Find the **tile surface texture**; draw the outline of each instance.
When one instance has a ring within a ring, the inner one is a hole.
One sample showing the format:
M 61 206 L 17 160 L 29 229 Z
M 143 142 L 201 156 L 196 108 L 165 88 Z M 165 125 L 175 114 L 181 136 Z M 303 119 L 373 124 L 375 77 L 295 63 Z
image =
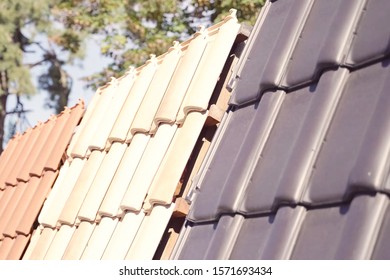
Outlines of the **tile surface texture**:
M 221 22 L 208 28 L 201 27 L 191 38 L 182 43 L 175 42 L 167 52 L 159 56 L 152 55 L 144 65 L 137 68 L 130 68 L 124 76 L 111 81 L 98 89 L 74 134 L 67 150 L 64 163 L 58 168 L 52 163 L 43 170 L 59 173 L 52 190 L 44 204 L 38 218 L 38 224 L 23 259 L 79 259 L 83 260 L 98 259 L 121 260 L 128 259 L 153 259 L 168 225 L 176 210 L 176 200 L 179 195 L 183 174 L 187 174 L 187 162 L 197 159 L 193 152 L 203 133 L 210 106 L 221 106 L 215 104 L 231 65 L 231 57 L 237 45 L 236 40 L 240 27 L 234 11 Z M 5 181 L 3 200 L 17 199 L 21 196 L 11 181 Z M 23 136 L 16 136 L 15 141 L 21 142 L 25 148 Z M 8 209 L 3 209 L 6 213 L 4 220 L 8 219 Z M 25 190 L 30 186 L 23 182 Z M 7 239 L 5 247 L 12 241 Z M 39 176 L 38 170 L 32 174 Z
M 72 108 L 66 108 L 59 115 L 53 116 L 44 123 L 38 123 L 35 127 L 27 129 L 22 135 L 18 134 L 11 139 L 0 158 L 0 259 L 10 259 L 14 260 L 21 259 L 30 241 L 34 225 L 44 202 L 49 194 L 58 174 L 58 170 L 62 163 L 62 158 L 73 134 L 75 128 L 78 124 L 84 112 L 84 103 L 81 101 Z
M 390 12 L 389 1 L 363 0 L 314 0 L 302 1 L 267 1 L 259 16 L 228 86 L 232 89 L 230 108 L 220 124 L 198 174 L 194 175 L 187 199 L 191 202 L 190 209 L 171 258 L 176 259 L 389 259 L 389 237 L 390 117 L 390 27 L 387 16 Z

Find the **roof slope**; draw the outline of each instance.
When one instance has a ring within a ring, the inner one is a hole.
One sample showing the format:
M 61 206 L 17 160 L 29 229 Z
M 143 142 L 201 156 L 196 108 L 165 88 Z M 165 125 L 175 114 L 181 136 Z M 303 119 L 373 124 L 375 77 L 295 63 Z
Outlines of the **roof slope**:
M 202 28 L 190 39 L 180 44 L 175 42 L 168 52 L 158 57 L 153 56 L 141 67 L 129 70 L 122 78 L 115 79 L 97 91 L 82 120 L 67 150 L 67 159 L 61 168 L 53 189 L 45 203 L 38 219 L 39 225 L 25 254 L 22 259 L 152 259 L 174 211 L 180 204 L 177 188 L 188 161 L 202 131 L 208 116 L 215 106 L 209 104 L 215 87 L 230 53 L 240 27 L 233 11 L 223 22 L 207 29 Z
M 52 116 L 46 123 L 40 123 L 34 127 L 27 130 L 24 134 L 13 136 L 0 158 L 0 259 L 20 259 L 31 237 L 33 225 L 44 202 L 57 176 L 62 157 L 76 127 L 84 112 L 84 103 L 80 102 L 72 108 L 67 108 L 57 116 Z
M 268 1 L 262 11 L 247 44 L 234 77 L 230 82 L 233 92 L 230 102 L 231 108 L 221 123 L 202 168 L 193 183 L 189 199 L 193 201 L 189 214 L 172 258 L 187 259 L 390 259 L 389 245 L 390 191 L 389 179 L 390 151 L 390 59 L 390 26 L 388 22 L 390 2 L 385 0 L 368 1 L 340 0 L 288 1 Z

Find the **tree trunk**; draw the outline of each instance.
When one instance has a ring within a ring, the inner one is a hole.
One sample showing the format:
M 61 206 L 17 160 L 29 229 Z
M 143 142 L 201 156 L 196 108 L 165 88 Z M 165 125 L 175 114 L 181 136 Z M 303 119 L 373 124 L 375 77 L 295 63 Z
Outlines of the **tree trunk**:
M 6 94 L 4 94 L 0 96 L 0 152 L 1 154 L 3 150 L 4 132 L 5 125 L 6 111 L 6 106 L 8 95 Z

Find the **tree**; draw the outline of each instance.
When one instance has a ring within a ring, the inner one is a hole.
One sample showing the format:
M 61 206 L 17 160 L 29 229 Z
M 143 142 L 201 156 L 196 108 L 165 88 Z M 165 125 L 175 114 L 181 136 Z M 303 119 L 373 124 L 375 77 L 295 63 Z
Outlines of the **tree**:
M 40 90 L 48 92 L 50 96 L 45 105 L 59 113 L 67 103 L 72 85 L 72 78 L 64 69 L 64 65 L 73 63 L 75 59 L 83 57 L 85 40 L 92 37 L 101 38 L 101 54 L 112 58 L 112 63 L 101 72 L 85 78 L 87 86 L 95 88 L 104 83 L 111 77 L 122 75 L 131 64 L 137 66 L 144 63 L 152 53 L 158 55 L 167 50 L 174 40 L 184 40 L 195 31 L 196 26 L 201 23 L 208 25 L 220 20 L 233 7 L 237 9 L 239 19 L 253 24 L 260 8 L 263 4 L 264 0 L 151 0 L 145 1 L 131 0 L 2 0 L 0 4 L 0 143 L 3 143 L 5 117 L 10 114 L 24 115 L 23 105 L 19 96 L 33 94 Z M 38 89 L 34 89 L 30 73 L 38 66 L 45 66 L 45 71 L 38 77 Z M 18 99 L 17 107 L 10 110 L 7 106 L 7 99 L 14 94 Z M 35 62 L 28 64 L 23 63 L 23 58 L 30 55 L 38 58 Z

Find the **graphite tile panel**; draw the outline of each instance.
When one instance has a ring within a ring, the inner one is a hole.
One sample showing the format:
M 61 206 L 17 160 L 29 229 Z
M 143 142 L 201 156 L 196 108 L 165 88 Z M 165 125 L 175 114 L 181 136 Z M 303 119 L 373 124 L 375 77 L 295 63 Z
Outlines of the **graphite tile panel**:
M 379 232 L 376 244 L 373 253 L 371 257 L 373 259 L 382 260 L 386 260 L 390 259 L 390 244 L 388 241 L 388 237 L 390 233 L 390 208 L 388 205 L 382 223 L 381 228 Z
M 314 3 L 310 13 L 290 59 L 282 84 L 283 87 L 289 87 L 312 81 L 318 77 L 320 73 L 325 68 L 342 64 L 345 55 L 347 42 L 351 39 L 353 28 L 360 16 L 360 13 L 364 5 L 364 0 L 339 0 L 335 1 L 321 0 L 314 1 Z
M 208 42 L 208 32 L 203 26 L 193 35 L 185 52 L 183 49 L 183 54 L 180 60 L 158 109 L 154 119 L 154 126 L 157 127 L 161 122 L 172 123 L 176 122 L 176 117 L 182 102 L 203 54 Z
M 258 217 L 246 218 L 243 222 L 236 239 L 231 254 L 227 257 L 230 259 L 239 259 L 243 260 L 248 259 L 288 259 L 290 256 L 302 222 L 305 216 L 306 210 L 304 207 L 298 206 L 294 208 L 288 207 L 283 207 L 278 210 L 276 214 Z
M 58 171 L 55 172 L 51 171 L 46 171 L 39 181 L 39 184 L 31 200 L 28 204 L 28 206 L 25 211 L 16 228 L 16 233 L 27 235 L 31 232 L 31 228 L 37 217 L 47 196 L 57 177 Z
M 94 230 L 90 238 L 80 259 L 82 260 L 86 260 L 90 259 L 95 260 L 101 259 L 105 249 L 113 233 L 118 222 L 118 219 L 113 219 L 109 217 L 103 217 L 98 225 L 96 225 Z
M 65 204 L 61 214 L 57 222 L 70 225 L 74 224 L 77 218 L 78 213 L 88 192 L 93 181 L 106 154 L 106 152 L 102 152 L 97 150 L 92 151 L 90 156 L 87 160 L 80 174 L 70 195 Z
M 155 115 L 163 98 L 169 84 L 171 80 L 180 58 L 182 54 L 181 47 L 179 43 L 175 41 L 173 46 L 168 51 L 164 56 L 161 66 L 157 70 L 151 82 L 151 84 L 141 104 L 135 117 L 129 133 L 127 137 L 128 139 L 132 137 L 136 132 L 141 132 L 145 133 L 150 131 Z
M 109 104 L 106 104 L 107 110 L 108 110 L 99 126 L 98 133 L 95 133 L 94 137 L 91 139 L 89 147 L 90 150 L 98 149 L 100 150 L 105 147 L 110 133 L 113 126 L 116 120 L 132 86 L 133 86 L 136 75 L 135 69 L 132 66 L 127 73 L 122 77 L 117 80 L 113 78 L 111 87 L 114 92 L 111 99 Z
M 61 177 L 61 170 L 58 178 L 52 192 L 49 197 L 43 208 L 38 220 L 41 225 L 50 227 L 55 228 L 57 225 L 59 217 L 74 187 L 78 177 L 82 170 L 85 160 L 78 158 L 73 159 L 68 168 L 66 166 L 63 177 Z
M 7 260 L 20 260 L 25 249 L 29 241 L 31 236 L 30 235 L 26 236 L 22 235 L 18 235 L 14 240 L 14 243 L 12 247 L 7 256 Z
M 312 204 L 320 204 L 328 202 L 338 202 L 344 200 L 352 191 L 359 191 L 362 187 L 370 189 L 370 185 L 379 181 L 364 175 L 351 173 L 356 165 L 356 170 L 372 173 L 376 177 L 384 175 L 382 170 L 384 161 L 382 157 L 387 155 L 376 156 L 384 152 L 376 149 L 384 148 L 388 150 L 387 144 L 382 144 L 378 141 L 374 143 L 366 142 L 375 137 L 367 133 L 376 132 L 382 136 L 388 134 L 388 122 L 380 123 L 387 114 L 375 111 L 381 109 L 382 103 L 388 104 L 389 96 L 386 91 L 390 68 L 389 63 L 383 62 L 352 72 L 345 87 L 321 149 L 315 164 L 311 178 L 303 198 L 304 202 Z M 366 160 L 364 156 L 371 153 L 368 163 L 361 163 L 356 160 Z M 368 187 L 360 185 L 364 181 L 369 183 Z M 371 159 L 381 160 L 373 164 Z M 352 175 L 352 183 L 348 182 Z M 374 187 L 380 190 L 380 185 Z M 365 168 L 375 168 L 368 170 Z
M 130 212 L 126 212 L 122 220 L 118 222 L 118 223 L 107 246 L 101 259 L 104 260 L 121 260 L 125 259 L 127 253 L 132 243 L 143 220 L 146 214 L 143 211 L 138 213 Z
M 75 227 L 70 226 L 66 225 L 62 225 L 59 229 L 45 255 L 44 260 L 60 260 L 62 257 L 75 230 Z
M 130 128 L 135 116 L 136 116 L 138 109 L 146 93 L 158 65 L 158 61 L 155 56 L 151 56 L 151 59 L 146 62 L 144 66 L 141 68 L 132 88 L 131 89 L 111 131 L 108 139 L 110 142 L 117 141 L 125 141 Z
M 388 206 L 389 200 L 387 196 L 382 194 L 377 194 L 374 196 L 365 195 L 354 198 L 351 204 L 346 204 L 336 207 L 330 207 L 308 210 L 305 217 L 292 254 L 292 259 L 369 259 L 374 249 L 376 238 L 379 233 L 381 222 Z
M 94 221 L 96 217 L 98 210 L 110 184 L 114 176 L 119 164 L 128 145 L 125 143 L 114 142 L 108 152 L 105 156 L 83 202 L 83 203 L 78 214 L 78 220 L 83 220 Z
M 224 130 L 218 137 L 220 140 L 215 149 L 214 156 L 210 156 L 210 162 L 203 167 L 204 172 L 203 179 L 199 181 L 199 190 L 195 198 L 189 214 L 188 219 L 195 221 L 207 221 L 215 219 L 221 213 L 230 213 L 236 211 L 242 195 L 242 189 L 247 183 L 248 178 L 266 141 L 279 110 L 285 95 L 284 91 L 266 92 L 259 103 L 245 107 L 233 112 L 229 112 L 229 116 L 223 124 L 218 130 Z
M 4 229 L 3 234 L 11 237 L 16 237 L 16 229 L 28 209 L 28 207 L 32 200 L 40 183 L 40 178 L 36 177 L 31 177 L 30 181 L 29 181 L 27 186 L 20 199 L 18 204 L 15 200 L 14 203 L 16 206 L 12 214 L 12 218 L 10 218 L 6 225 Z M 23 183 L 21 182 L 17 185 L 22 185 Z M 31 223 L 28 224 L 31 225 Z
M 214 26 L 209 29 L 210 33 L 218 32 L 215 36 L 209 37 L 213 39 L 209 41 L 207 46 L 189 87 L 178 114 L 177 119 L 178 123 L 183 123 L 187 114 L 192 111 L 203 111 L 207 109 L 212 94 L 220 74 L 221 73 L 235 39 L 240 26 L 237 22 L 236 14 L 236 10 L 232 9 L 229 16 L 224 19 L 220 26 Z M 211 64 L 214 67 L 210 67 Z
M 388 16 L 390 12 L 390 3 L 386 0 L 368 0 L 364 10 L 361 15 L 361 18 L 355 32 L 355 36 L 352 42 L 352 45 L 347 60 L 347 64 L 354 66 L 368 62 L 378 58 L 386 56 L 390 53 L 390 27 L 388 23 Z
M 62 257 L 63 260 L 79 260 L 81 257 L 83 253 L 94 230 L 96 224 L 85 221 L 82 221 L 77 228 L 72 236 L 71 240 L 70 240 L 66 249 Z
M 49 228 L 43 228 L 43 229 L 39 237 L 39 239 L 36 243 L 29 257 L 30 260 L 43 260 L 45 255 L 51 244 L 58 230 Z
M 110 216 L 112 217 L 117 215 L 119 211 L 121 202 L 124 196 L 134 174 L 141 158 L 149 141 L 150 136 L 142 133 L 136 133 L 131 142 L 124 153 L 121 161 L 104 198 L 98 212 L 99 216 Z
M 287 1 L 276 1 L 269 4 L 257 21 L 251 36 L 255 38 L 245 46 L 249 50 L 244 50 L 244 54 L 241 60 L 241 65 L 235 78 L 237 81 L 230 102 L 233 105 L 242 105 L 257 100 L 265 90 L 278 86 L 282 78 L 283 73 L 303 27 L 314 1 L 298 1 L 289 0 Z
M 175 207 L 174 203 L 170 204 L 172 205 L 167 206 L 157 205 L 152 209 L 151 213 L 144 218 L 140 226 L 132 244 L 125 258 L 127 260 L 152 260 L 161 239 Z
M 177 130 L 162 162 L 153 180 L 149 189 L 149 193 L 145 200 L 144 209 L 149 210 L 157 203 L 164 204 L 171 204 L 175 190 L 183 172 L 200 133 L 207 117 L 207 113 L 191 112 L 187 117 L 182 127 Z
M 150 186 L 156 173 L 177 129 L 177 125 L 161 124 L 156 133 L 150 140 L 140 161 L 120 205 L 122 211 L 130 210 L 137 212 L 141 210 L 143 202 Z

